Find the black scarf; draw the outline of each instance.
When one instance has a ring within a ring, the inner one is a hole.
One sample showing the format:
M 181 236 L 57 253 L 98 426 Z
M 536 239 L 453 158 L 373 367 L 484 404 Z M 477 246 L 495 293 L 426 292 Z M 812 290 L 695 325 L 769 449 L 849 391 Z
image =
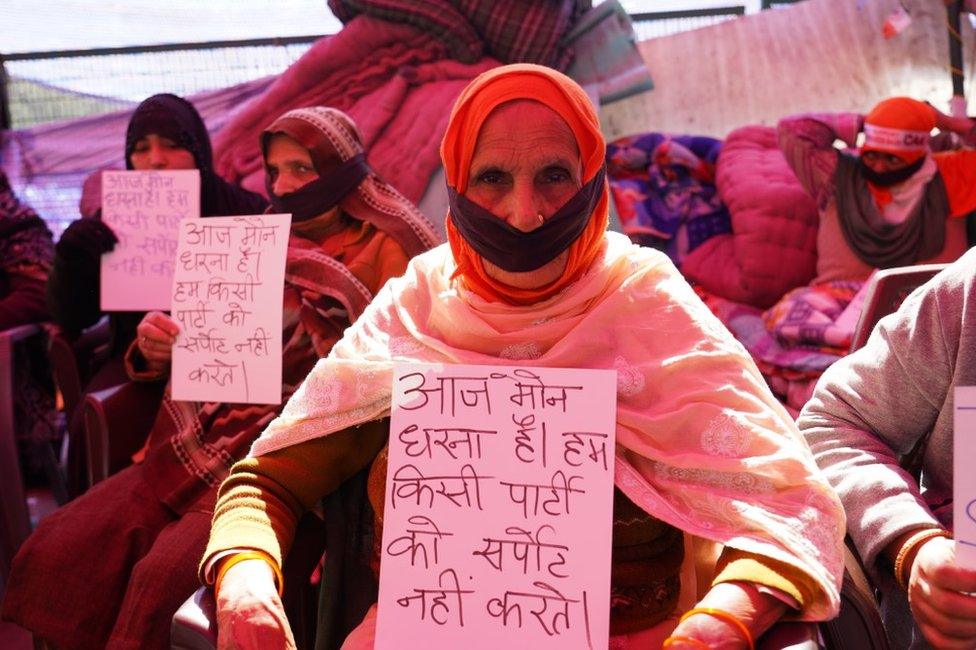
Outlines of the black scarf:
M 604 188 L 606 169 L 604 165 L 591 180 L 582 186 L 578 192 L 552 216 L 537 228 L 529 232 L 520 231 L 492 213 L 459 194 L 449 186 L 450 217 L 461 235 L 482 258 L 507 271 L 514 272 L 524 272 L 537 269 L 551 261 L 568 248 L 580 235 L 586 227 Z
M 292 192 L 280 196 L 273 193 L 273 183 L 269 173 L 265 175 L 265 182 L 274 212 L 292 214 L 293 222 L 304 221 L 327 212 L 358 187 L 370 172 L 370 168 L 365 160 L 365 156 L 360 153 L 345 161 L 326 176 L 321 176 Z
M 192 154 L 201 177 L 200 216 L 224 216 L 262 213 L 267 204 L 261 196 L 229 183 L 213 172 L 213 156 L 208 132 L 201 117 L 189 101 L 171 94 L 158 94 L 145 99 L 133 112 L 127 128 L 125 144 L 125 159 L 127 169 L 132 169 L 131 156 L 138 141 L 152 134 L 167 138 Z
M 885 172 L 876 172 L 864 163 L 862 158 L 858 158 L 858 165 L 860 173 L 864 176 L 867 181 L 878 187 L 888 187 L 903 182 L 919 171 L 925 162 L 927 156 L 923 156 L 914 162 L 904 167 L 898 169 Z
M 927 185 L 919 202 L 907 219 L 898 225 L 885 221 L 871 194 L 861 165 L 856 157 L 840 153 L 835 174 L 837 213 L 843 235 L 851 249 L 863 262 L 873 267 L 882 269 L 913 264 L 937 255 L 945 245 L 946 221 L 949 214 L 948 196 L 940 174 L 936 174 Z

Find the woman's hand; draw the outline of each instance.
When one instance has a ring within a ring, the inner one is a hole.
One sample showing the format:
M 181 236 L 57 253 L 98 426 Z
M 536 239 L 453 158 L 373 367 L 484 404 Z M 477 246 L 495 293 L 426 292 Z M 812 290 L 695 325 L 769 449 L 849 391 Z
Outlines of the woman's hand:
M 179 331 L 179 327 L 165 312 L 153 311 L 146 314 L 137 327 L 137 346 L 141 353 L 148 363 L 148 369 L 156 371 L 163 371 L 169 366 L 172 356 L 172 349 Z
M 218 650 L 275 650 L 297 648 L 276 588 L 273 571 L 263 559 L 248 559 L 240 562 L 231 567 L 222 578 L 217 596 L 217 614 Z
M 976 571 L 965 569 L 957 565 L 955 555 L 955 544 L 951 539 L 936 537 L 923 543 L 913 560 L 908 586 L 908 597 L 912 612 L 921 631 L 928 641 L 937 648 L 973 648 L 976 643 L 976 596 L 970 594 L 976 593 Z
M 740 621 L 749 631 L 754 641 L 784 614 L 787 608 L 783 602 L 773 596 L 760 592 L 755 585 L 745 582 L 729 582 L 714 585 L 696 607 L 713 608 L 726 612 Z M 740 628 L 731 622 L 709 614 L 697 613 L 684 620 L 673 632 L 668 648 L 688 650 L 706 647 L 715 650 L 740 650 L 748 647 L 748 642 Z M 685 642 L 681 638 L 690 639 Z
M 84 218 L 72 222 L 61 235 L 56 245 L 56 252 L 66 259 L 88 258 L 97 260 L 101 255 L 114 249 L 119 240 L 111 228 L 98 219 L 92 218 Z

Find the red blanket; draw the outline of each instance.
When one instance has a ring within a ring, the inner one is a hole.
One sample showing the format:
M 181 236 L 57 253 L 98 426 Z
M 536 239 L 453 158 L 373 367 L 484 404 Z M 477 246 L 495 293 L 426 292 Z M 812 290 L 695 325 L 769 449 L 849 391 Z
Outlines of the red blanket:
M 224 178 L 264 194 L 262 161 L 259 146 L 259 133 L 280 114 L 293 108 L 315 105 L 333 106 L 349 113 L 360 128 L 371 166 L 410 200 L 419 203 L 431 175 L 439 164 L 438 149 L 453 102 L 470 79 L 499 63 L 487 57 L 474 64 L 463 64 L 447 58 L 447 48 L 434 38 L 409 26 L 382 21 L 364 15 L 351 20 L 339 34 L 321 39 L 262 94 L 246 103 L 214 140 L 216 169 Z

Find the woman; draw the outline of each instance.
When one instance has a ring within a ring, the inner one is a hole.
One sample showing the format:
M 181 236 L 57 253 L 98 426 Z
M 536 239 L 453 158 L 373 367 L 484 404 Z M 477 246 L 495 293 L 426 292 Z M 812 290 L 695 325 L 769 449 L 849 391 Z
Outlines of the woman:
M 19 326 L 48 320 L 48 315 L 44 300 L 44 284 L 51 267 L 54 250 L 51 232 L 41 217 L 29 206 L 20 201 L 14 193 L 4 172 L 0 170 L 0 331 Z M 19 345 L 14 348 L 15 359 L 7 361 L 14 364 L 16 436 L 21 455 L 21 464 L 28 483 L 34 483 L 56 464 L 54 450 L 59 440 L 53 391 L 45 353 L 36 337 L 26 345 Z
M 169 648 L 170 618 L 196 586 L 195 567 L 205 545 L 218 485 L 281 406 L 178 402 L 166 398 L 149 435 L 144 460 L 95 486 L 92 490 L 43 520 L 14 561 L 1 614 L 61 648 Z M 293 214 L 286 265 L 283 310 L 283 396 L 287 399 L 321 356 L 326 354 L 385 282 L 403 272 L 409 258 L 436 243 L 431 226 L 416 209 L 365 165 L 360 135 L 349 118 L 337 110 L 319 107 L 291 111 L 272 123 L 262 138 L 272 210 Z M 140 337 L 126 358 L 132 378 L 155 379 L 166 375 L 173 339 L 149 322 L 177 329 L 167 316 L 155 311 L 139 325 Z
M 171 94 L 159 94 L 145 99 L 134 111 L 128 125 L 125 142 L 126 168 L 132 170 L 174 170 L 199 169 L 201 178 L 200 215 L 205 217 L 262 213 L 268 203 L 258 195 L 226 182 L 213 171 L 212 152 L 208 133 L 201 117 L 190 102 Z M 47 284 L 47 300 L 54 322 L 67 332 L 75 333 L 96 323 L 103 315 L 100 306 L 100 256 L 112 250 L 118 240 L 110 228 L 101 221 L 96 210 L 94 215 L 74 221 L 62 234 L 57 244 L 54 266 Z M 91 380 L 86 392 L 117 384 L 125 379 L 122 356 L 134 338 L 136 327 L 144 313 L 117 312 L 112 317 L 112 361 L 106 363 L 104 371 Z M 100 192 L 100 182 L 87 183 L 82 199 L 83 212 L 91 212 L 83 206 L 92 203 L 92 194 Z
M 475 79 L 457 100 L 441 149 L 452 200 L 447 223 L 449 243 L 413 260 L 404 277 L 390 283 L 308 379 L 222 485 L 211 536 L 200 571 L 206 582 L 216 584 L 219 630 L 222 646 L 279 647 L 290 642 L 275 583 L 299 513 L 376 457 L 370 474 L 371 502 L 382 508 L 387 430 L 381 419 L 389 413 L 393 361 L 617 368 L 618 380 L 615 539 L 620 528 L 644 546 L 614 560 L 613 575 L 658 575 L 654 583 L 617 581 L 612 585 L 611 630 L 613 647 L 659 647 L 670 634 L 672 647 L 744 648 L 784 614 L 804 620 L 823 620 L 837 613 L 844 521 L 838 501 L 819 475 L 790 418 L 769 392 L 747 354 L 715 320 L 662 254 L 630 244 L 625 238 L 606 232 L 609 199 L 604 174 L 605 147 L 596 115 L 583 90 L 566 76 L 536 65 L 502 66 Z M 372 647 L 375 607 L 346 641 L 346 648 Z M 717 562 L 705 560 L 718 543 L 726 545 Z M 705 592 L 693 589 L 699 561 Z

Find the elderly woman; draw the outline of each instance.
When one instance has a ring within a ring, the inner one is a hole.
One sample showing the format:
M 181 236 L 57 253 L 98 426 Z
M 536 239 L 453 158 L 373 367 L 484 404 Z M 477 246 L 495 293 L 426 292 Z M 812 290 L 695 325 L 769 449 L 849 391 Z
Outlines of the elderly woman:
M 113 476 L 43 520 L 15 558 L 3 605 L 2 618 L 14 621 L 60 648 L 169 648 L 170 618 L 196 586 L 195 566 L 205 546 L 218 485 L 281 408 L 277 405 L 176 402 L 166 397 L 147 440 L 144 460 Z M 409 258 L 437 242 L 431 226 L 418 210 L 366 166 L 360 135 L 349 117 L 337 110 L 319 107 L 289 111 L 266 129 L 262 141 L 272 210 L 292 213 L 283 296 L 283 396 L 287 399 L 389 278 L 402 274 Z M 166 376 L 177 325 L 164 314 L 154 311 L 139 326 L 140 336 L 127 355 L 129 370 L 133 379 L 157 379 Z
M 605 145 L 595 112 L 580 86 L 558 72 L 534 65 L 511 65 L 481 75 L 462 93 L 453 111 L 441 149 L 452 201 L 447 222 L 449 243 L 414 259 L 403 277 L 388 284 L 359 321 L 348 330 L 327 359 L 320 361 L 297 393 L 222 485 L 201 575 L 217 589 L 219 630 L 222 647 L 281 647 L 291 642 L 277 593 L 282 557 L 289 549 L 298 515 L 371 461 L 370 498 L 381 524 L 388 429 L 382 420 L 390 411 L 393 361 L 605 368 L 618 370 L 614 541 L 628 545 L 626 557 L 615 553 L 611 591 L 611 647 L 745 648 L 782 616 L 811 621 L 829 618 L 837 612 L 844 519 L 837 499 L 820 477 L 789 416 L 770 394 L 749 357 L 701 303 L 664 255 L 607 232 L 608 192 L 604 172 Z M 375 606 L 346 640 L 346 648 L 373 647 Z

